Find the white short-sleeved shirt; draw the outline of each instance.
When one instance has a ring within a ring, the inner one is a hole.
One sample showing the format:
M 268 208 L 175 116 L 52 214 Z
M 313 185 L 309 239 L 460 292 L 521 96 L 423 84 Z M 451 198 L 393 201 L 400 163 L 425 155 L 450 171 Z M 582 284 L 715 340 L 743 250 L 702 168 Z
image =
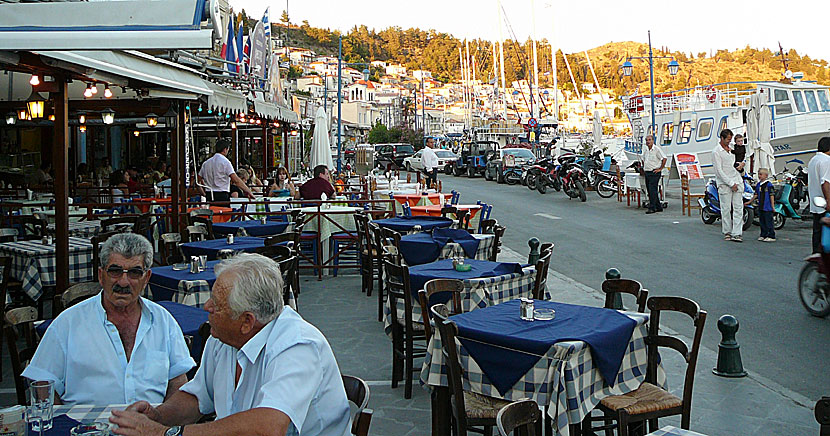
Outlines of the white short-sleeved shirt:
M 655 144 L 650 150 L 647 146 L 643 146 L 642 151 L 642 158 L 644 163 L 643 168 L 646 171 L 652 171 L 661 167 L 663 159 L 666 159 L 666 155 L 660 147 Z
M 99 293 L 59 314 L 47 329 L 32 360 L 22 375 L 32 380 L 53 380 L 56 392 L 66 404 L 85 404 L 94 405 L 127 404 L 142 400 L 152 403 L 160 403 L 164 400 L 169 380 L 184 374 L 196 365 L 189 353 L 181 329 L 170 313 L 161 306 L 141 297 L 142 312 L 131 357 L 128 363 L 118 331 L 114 324 L 108 321 Z
M 435 152 L 432 148 L 424 147 L 422 154 L 422 162 L 424 167 L 427 171 L 431 171 L 436 168 L 439 164 L 437 156 Z
M 216 154 L 204 162 L 199 172 L 199 176 L 204 180 L 205 184 L 210 191 L 221 192 L 229 192 L 231 180 L 230 175 L 235 173 L 232 163 L 225 156 L 220 153 Z
M 289 417 L 293 425 L 287 435 L 345 436 L 350 433 L 350 411 L 340 372 L 331 349 L 323 334 L 286 306 L 277 319 L 270 322 L 240 349 L 236 349 L 212 337 L 207 340 L 200 367 L 193 379 L 180 389 L 195 396 L 198 400 L 200 412 L 204 414 L 215 412 L 218 419 L 255 408 L 265 407 L 281 411 Z M 234 389 L 234 379 L 237 362 L 242 369 L 238 384 Z
M 812 200 L 816 197 L 823 197 L 823 192 L 820 186 L 825 182 L 830 181 L 830 156 L 819 151 L 809 162 L 807 171 L 808 175 L 808 190 L 811 213 L 824 213 L 825 210 L 814 205 Z

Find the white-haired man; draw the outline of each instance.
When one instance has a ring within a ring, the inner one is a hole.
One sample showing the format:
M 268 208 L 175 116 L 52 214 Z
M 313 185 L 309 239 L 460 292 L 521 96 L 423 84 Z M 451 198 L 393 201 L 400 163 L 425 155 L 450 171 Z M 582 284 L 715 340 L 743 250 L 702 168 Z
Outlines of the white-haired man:
M 267 435 L 292 435 L 341 436 L 348 435 L 350 430 L 350 411 L 338 366 L 329 344 L 320 332 L 291 309 L 283 307 L 282 294 L 283 280 L 277 263 L 259 254 L 240 254 L 215 266 L 217 279 L 205 308 L 209 313 L 212 337 L 207 341 L 200 367 L 194 378 L 157 408 L 143 401 L 135 403 L 122 412 L 114 411 L 111 421 L 119 426 L 114 433 L 128 436 Z M 216 421 L 196 424 L 201 415 L 216 412 Z
M 54 382 L 55 391 L 62 403 L 100 405 L 133 403 L 137 401 L 160 402 L 177 391 L 187 380 L 186 373 L 196 365 L 187 348 L 181 328 L 169 312 L 159 305 L 140 297 L 140 292 L 148 285 L 153 259 L 153 247 L 147 239 L 137 234 L 125 233 L 112 236 L 101 246 L 99 276 L 102 292 L 63 311 L 48 328 L 32 360 L 21 375 L 32 380 L 50 380 Z

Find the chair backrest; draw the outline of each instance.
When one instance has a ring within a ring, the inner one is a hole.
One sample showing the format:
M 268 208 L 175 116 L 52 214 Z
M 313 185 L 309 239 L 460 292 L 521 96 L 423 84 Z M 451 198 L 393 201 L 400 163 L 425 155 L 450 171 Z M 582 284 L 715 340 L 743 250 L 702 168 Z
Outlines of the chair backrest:
M 354 213 L 353 217 L 355 224 L 355 229 L 357 234 L 358 248 L 359 251 L 366 251 L 370 249 L 372 245 L 371 238 L 369 231 L 369 216 L 364 213 Z
M 294 254 L 293 251 L 290 247 L 279 245 L 266 245 L 268 246 L 258 247 L 254 249 L 254 252 L 270 258 L 275 261 L 280 262 L 285 259 L 291 258 Z
M 646 380 L 651 383 L 656 383 L 657 377 L 657 369 L 661 359 L 659 352 L 660 347 L 675 349 L 682 355 L 687 364 L 682 398 L 683 402 L 681 420 L 681 428 L 688 428 L 690 423 L 690 412 L 695 371 L 700 344 L 707 314 L 697 303 L 684 297 L 668 296 L 656 296 L 648 299 L 647 306 L 650 311 L 649 326 L 649 332 L 646 341 L 648 356 L 648 362 Z M 695 330 L 691 348 L 682 340 L 672 336 L 660 335 L 659 327 L 661 312 L 677 312 L 686 314 L 692 319 Z
M 7 288 L 8 284 L 11 279 L 11 272 L 12 258 L 8 256 L 0 256 L 0 267 L 2 270 L 0 273 L 0 290 L 0 313 L 5 313 L 7 295 L 8 291 Z M 0 350 L 0 356 L 2 356 L 2 350 Z M 0 346 L 2 345 L 2 341 L 0 341 Z M 1 321 L 0 325 L 2 325 Z
M 454 190 L 452 190 L 451 193 L 452 194 L 451 199 L 451 204 L 458 204 L 460 199 L 460 193 Z
M 80 302 L 97 294 L 101 291 L 101 285 L 97 282 L 92 281 L 88 282 L 83 282 L 72 285 L 61 294 L 61 301 L 63 309 L 68 308 Z
M 473 232 L 470 228 L 470 224 L 472 215 L 468 209 L 464 209 L 462 210 L 458 210 L 455 214 L 456 220 L 457 222 L 456 227 L 459 229 L 464 229 Z
M 47 225 L 46 220 L 30 215 L 22 215 L 20 216 L 15 216 L 14 219 L 21 227 L 23 233 L 18 236 L 22 236 L 25 239 L 39 239 L 46 235 Z
M 396 264 L 387 257 L 383 259 L 384 282 L 390 301 L 392 325 L 395 325 L 397 314 L 395 300 L 400 299 L 404 300 L 404 327 L 407 335 L 411 338 L 415 331 L 413 320 L 413 298 L 411 293 L 409 275 L 409 270 L 408 266 Z
M 373 411 L 367 408 L 370 396 L 370 392 L 368 384 L 360 378 L 343 374 L 342 378 L 345 390 L 347 395 L 347 399 L 355 405 L 357 409 L 352 421 L 351 434 L 357 436 L 364 436 L 368 435 L 368 431 Z
M 616 294 L 629 294 L 635 297 L 637 304 L 637 311 L 643 313 L 645 311 L 648 294 L 647 290 L 643 288 L 639 282 L 631 279 L 606 279 L 602 284 L 601 288 L 605 295 L 605 301 L 604 308 L 616 309 L 614 302 Z
M 546 288 L 546 280 L 552 255 L 552 251 L 545 251 L 541 256 L 535 265 L 536 273 L 536 277 L 534 282 L 533 295 L 533 299 L 544 299 L 544 292 Z
M 502 244 L 501 240 L 506 230 L 506 227 L 496 224 L 493 228 L 494 238 L 493 243 L 493 247 L 489 257 L 489 261 L 496 262 L 498 255 L 501 252 Z
M 98 281 L 98 271 L 101 265 L 100 261 L 100 245 L 112 236 L 120 232 L 114 231 L 112 232 L 103 232 L 91 238 L 91 242 L 93 249 L 93 281 Z
M 684 173 L 682 174 L 681 175 L 681 187 L 682 191 L 686 193 L 689 192 L 689 182 L 688 175 Z
M 442 352 L 447 370 L 447 375 L 450 398 L 451 410 L 457 426 L 457 434 L 462 435 L 467 435 L 466 411 L 464 401 L 462 374 L 461 364 L 456 346 L 457 327 L 454 322 L 447 320 L 450 314 L 448 306 L 441 304 L 435 304 L 430 309 L 436 327 L 440 336 L 442 345 Z
M 299 255 L 293 255 L 279 260 L 280 270 L 283 276 L 284 286 L 283 292 L 284 304 L 288 306 L 289 300 L 289 293 L 291 293 L 296 304 L 299 294 Z M 287 247 L 278 247 L 282 249 Z
M 541 418 L 541 413 L 538 405 L 535 401 L 528 399 L 513 402 L 501 408 L 497 414 L 496 419 L 497 428 L 501 436 L 508 436 L 512 433 L 521 434 L 528 436 L 536 436 L 536 424 Z
M 186 227 L 186 232 L 188 236 L 188 240 L 191 242 L 200 241 L 206 240 L 208 235 L 208 230 L 204 226 L 198 225 L 191 225 Z
M 402 261 L 402 257 L 400 247 L 401 234 L 396 231 L 383 227 L 379 227 L 381 236 L 381 240 L 379 242 L 379 247 L 382 251 L 386 250 L 386 254 L 394 256 L 395 263 L 400 265 Z
M 482 207 L 479 213 L 479 225 L 477 231 L 479 233 L 481 233 L 482 226 L 482 222 L 489 219 L 493 206 L 482 202 Z
M 180 247 L 182 240 L 181 234 L 177 233 L 165 233 L 160 236 L 160 245 L 159 245 L 162 262 L 167 265 L 171 265 L 175 263 L 184 262 L 185 259 Z
M 401 205 L 403 214 L 403 216 L 411 217 L 412 215 L 411 208 L 408 202 L 406 202 Z
M 455 215 L 458 213 L 458 209 L 456 207 L 452 206 L 443 206 L 441 209 L 441 216 L 445 218 L 447 218 L 449 214 Z
M 12 228 L 0 228 L 0 242 L 12 242 L 16 241 L 19 233 L 18 229 Z
M 545 252 L 551 252 L 552 254 L 554 247 L 554 243 L 550 242 L 545 242 L 540 245 L 540 256 L 544 256 Z
M 152 217 L 152 211 L 145 213 L 140 215 L 136 217 L 136 220 L 132 230 L 133 233 L 139 234 L 146 237 L 152 241 L 152 236 L 150 233 Z
M 119 232 L 132 231 L 136 226 L 138 218 L 137 216 L 117 216 L 101 220 L 101 231 L 114 231 Z
M 213 231 L 213 223 L 212 218 L 199 215 L 189 217 L 190 222 L 188 226 L 197 226 L 204 227 L 206 231 L 206 237 L 209 239 L 215 239 Z M 240 227 L 240 229 L 244 231 L 244 229 Z
M 34 342 L 34 322 L 38 317 L 37 309 L 33 307 L 21 307 L 12 309 L 5 313 L 5 321 L 4 332 L 6 336 L 7 344 L 9 351 L 18 404 L 25 406 L 27 405 L 26 393 L 27 389 L 27 383 L 25 378 L 21 375 L 31 359 L 36 349 L 36 345 Z M 19 350 L 17 344 L 18 336 L 17 331 L 23 331 L 26 336 L 26 346 L 23 350 Z
M 438 293 L 449 293 L 452 304 L 452 314 L 461 313 L 462 309 L 461 304 L 461 294 L 464 290 L 464 284 L 463 280 L 455 279 L 433 279 L 426 282 L 423 289 L 418 290 L 418 297 L 424 324 L 427 341 L 432 337 L 431 314 L 429 307 L 429 301 L 431 296 Z
M 480 222 L 480 228 L 479 233 L 486 234 L 493 234 L 495 227 L 498 223 L 496 219 L 482 219 Z

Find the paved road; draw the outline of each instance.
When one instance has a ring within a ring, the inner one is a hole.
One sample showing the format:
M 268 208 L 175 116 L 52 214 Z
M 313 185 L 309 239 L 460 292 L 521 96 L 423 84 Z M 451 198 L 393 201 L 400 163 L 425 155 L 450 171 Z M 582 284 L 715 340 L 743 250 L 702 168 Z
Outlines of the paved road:
M 563 194 L 550 191 L 544 196 L 523 186 L 500 185 L 480 178 L 471 180 L 442 175 L 444 190 L 459 189 L 461 204 L 480 200 L 494 205 L 492 216 L 508 227 L 504 240 L 507 246 L 520 252 L 528 252 L 527 240 L 533 236 L 556 243 L 551 268 L 573 279 L 596 289 L 600 287 L 606 268 L 617 266 L 625 277 L 637 279 L 654 295 L 680 295 L 696 300 L 708 313 L 703 345 L 716 351 L 720 337 L 717 327 L 717 318 L 726 313 L 736 316 L 740 322 L 738 337 L 745 369 L 758 373 L 786 387 L 813 399 L 830 394 L 830 384 L 826 375 L 830 358 L 830 320 L 810 317 L 800 304 L 796 289 L 797 277 L 810 245 L 810 222 L 787 222 L 775 243 L 756 242 L 760 228 L 755 226 L 746 233 L 743 244 L 722 241 L 719 221 L 710 226 L 704 225 L 698 216 L 685 217 L 680 214 L 679 200 L 672 200 L 668 210 L 661 214 L 645 215 L 643 209 L 629 208 L 614 199 L 604 199 L 589 191 L 587 203 L 570 200 Z M 669 320 L 671 328 L 684 333 L 690 331 L 687 319 L 678 318 Z

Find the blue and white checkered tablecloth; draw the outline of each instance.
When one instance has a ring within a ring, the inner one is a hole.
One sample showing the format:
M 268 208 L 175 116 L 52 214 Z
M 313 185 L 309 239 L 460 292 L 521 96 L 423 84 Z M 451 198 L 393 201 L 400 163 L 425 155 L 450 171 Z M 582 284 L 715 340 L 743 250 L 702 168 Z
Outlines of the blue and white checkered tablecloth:
M 488 260 L 492 250 L 495 239 L 495 236 L 491 234 L 472 234 L 473 237 L 479 240 L 479 245 L 474 258 L 478 260 Z M 438 260 L 459 257 L 467 257 L 466 254 L 460 244 L 451 241 L 444 246 L 439 256 Z
M 112 410 L 124 410 L 129 404 L 119 404 L 115 405 L 100 406 L 88 405 L 55 405 L 53 416 L 65 415 L 73 419 L 81 422 L 87 424 L 94 422 L 108 422 Z
M 55 252 L 56 248 L 54 244 L 45 245 L 39 240 L 0 243 L 0 255 L 12 257 L 12 267 L 11 274 L 13 278 L 23 282 L 23 291 L 35 301 L 42 295 L 44 287 L 55 286 L 56 280 Z M 93 249 L 90 239 L 69 237 L 69 283 L 75 283 L 93 280 L 94 266 L 92 265 Z
M 590 347 L 583 341 L 566 341 L 555 344 L 539 360 L 503 397 L 490 382 L 479 366 L 469 355 L 465 348 L 456 343 L 459 353 L 464 378 L 463 385 L 464 390 L 512 401 L 528 398 L 532 399 L 542 406 L 548 406 L 548 413 L 554 421 L 558 435 L 569 436 L 569 424 L 577 424 L 607 396 L 623 394 L 637 389 L 645 379 L 647 363 L 647 353 L 644 339 L 647 334 L 648 314 L 621 312 L 637 322 L 618 373 L 614 387 L 607 386 L 598 368 L 594 366 Z M 437 331 L 429 342 L 419 381 L 428 389 L 432 386 L 447 386 L 447 369 L 444 364 L 441 339 Z M 666 387 L 666 377 L 662 366 L 658 366 L 658 385 Z
M 464 290 L 461 296 L 462 311 L 467 312 L 479 308 L 483 308 L 521 297 L 531 298 L 536 275 L 535 266 L 528 266 L 523 268 L 521 273 L 515 273 L 492 277 L 469 279 L 464 279 Z M 391 307 L 388 299 L 384 307 L 384 329 L 387 334 L 391 336 Z M 421 308 L 416 299 L 413 303 L 413 321 L 422 323 Z M 405 313 L 405 304 L 400 298 L 397 302 L 397 319 L 404 319 Z M 545 293 L 546 300 L 551 299 L 547 289 Z
M 68 228 L 70 236 L 90 239 L 98 234 L 101 228 L 101 220 L 89 220 L 87 221 L 81 221 L 69 222 Z M 54 235 L 56 230 L 55 228 L 55 224 L 49 224 L 46 229 L 50 234 Z

